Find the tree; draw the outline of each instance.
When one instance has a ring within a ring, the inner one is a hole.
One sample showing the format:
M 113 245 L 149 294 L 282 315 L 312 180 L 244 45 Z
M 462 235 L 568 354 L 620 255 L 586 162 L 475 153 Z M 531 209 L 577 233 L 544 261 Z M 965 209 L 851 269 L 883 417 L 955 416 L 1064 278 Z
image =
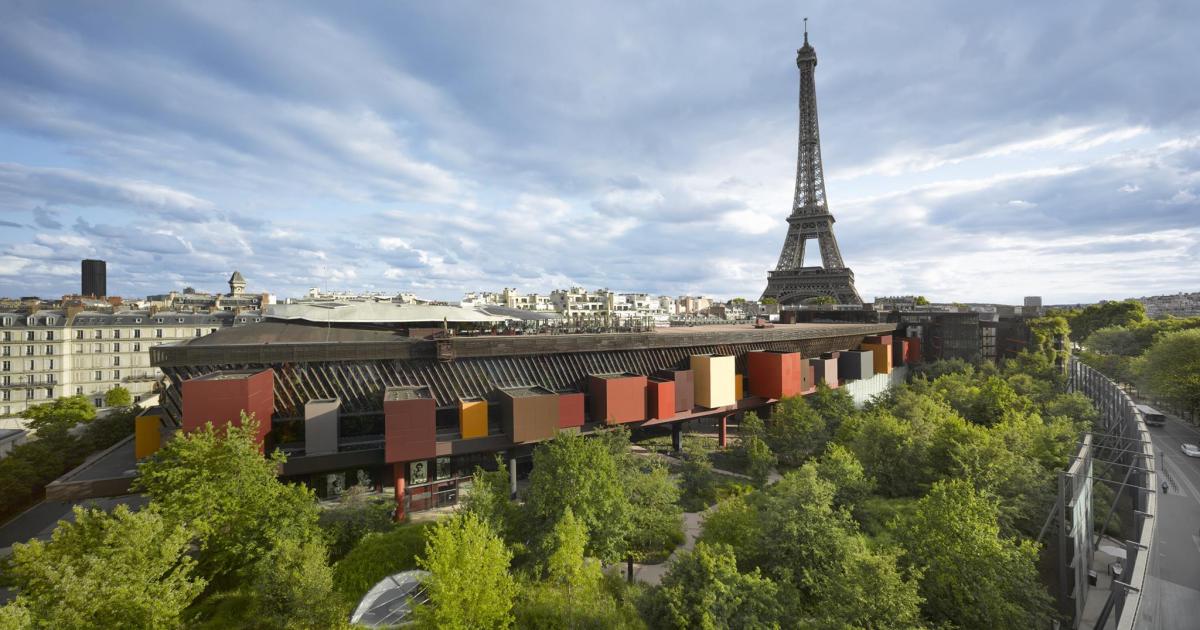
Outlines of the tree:
M 750 476 L 755 485 L 760 487 L 766 484 L 770 474 L 774 469 L 778 460 L 764 438 L 768 431 L 756 413 L 748 412 L 742 421 L 739 428 L 739 441 L 735 454 L 744 462 L 746 474 Z
M 472 478 L 471 489 L 463 502 L 463 510 L 474 514 L 486 523 L 494 532 L 511 545 L 520 541 L 522 529 L 520 525 L 521 509 L 510 499 L 510 480 L 503 462 L 497 455 L 495 469 L 490 471 L 477 466 Z
M 792 397 L 781 400 L 772 411 L 771 421 L 766 430 L 766 441 L 771 450 L 778 458 L 780 465 L 792 468 L 800 466 L 812 456 L 822 451 L 828 438 L 824 419 L 814 411 L 802 397 Z
M 762 576 L 758 570 L 743 574 L 739 573 L 733 549 L 727 545 L 699 542 L 693 551 L 679 554 L 671 563 L 670 567 L 649 607 L 648 615 L 650 624 L 654 627 L 704 630 L 778 627 L 781 620 L 776 602 L 777 587 L 771 580 Z
M 681 489 L 682 493 L 681 502 L 687 507 L 688 511 L 700 511 L 717 500 L 717 486 L 712 464 L 703 450 L 694 444 L 685 444 L 681 468 Z
M 333 573 L 326 560 L 326 551 L 323 544 L 311 538 L 300 540 L 288 537 L 280 540 L 270 552 L 258 561 L 255 570 L 254 588 L 257 616 L 271 627 L 321 630 L 327 628 L 338 628 L 346 625 L 344 612 L 333 589 Z
M 1136 367 L 1140 381 L 1151 395 L 1177 405 L 1190 412 L 1200 411 L 1200 330 L 1192 329 L 1167 335 L 1150 347 Z
M 78 424 L 90 421 L 96 416 L 96 409 L 85 396 L 80 395 L 68 397 L 60 397 L 51 402 L 33 406 L 24 411 L 24 417 L 29 418 L 28 427 L 40 435 L 52 433 L 63 433 Z
M 483 521 L 473 514 L 467 513 L 448 518 L 435 525 L 429 533 L 425 554 L 417 563 L 431 574 L 424 584 L 430 601 L 414 610 L 418 621 L 427 627 L 454 630 L 509 627 L 513 623 L 512 608 L 518 587 L 509 572 L 511 555 L 502 542 Z
M 530 522 L 527 530 L 535 534 L 549 532 L 567 508 L 571 508 L 576 518 L 583 522 L 590 533 L 588 553 L 604 562 L 614 562 L 622 557 L 626 549 L 626 533 L 630 527 L 631 509 L 626 480 L 621 478 L 618 459 L 605 441 L 560 432 L 554 439 L 538 444 L 533 453 L 534 464 L 530 479 L 526 509 Z
M 818 475 L 835 486 L 833 501 L 835 506 L 844 507 L 852 510 L 871 494 L 875 486 L 875 480 L 865 475 L 862 465 L 851 451 L 838 444 L 830 444 L 824 454 L 816 463 Z
M 194 563 L 188 556 L 192 536 L 184 527 L 171 523 L 152 507 L 135 513 L 121 504 L 110 514 L 98 509 L 74 508 L 74 522 L 61 521 L 48 543 L 37 540 L 13 546 L 12 576 L 19 593 L 17 605 L 27 611 L 34 627 L 62 629 L 79 628 L 150 628 L 179 626 L 182 612 L 204 588 L 206 581 L 193 575 Z
M 778 300 L 773 297 L 765 297 L 761 300 L 761 304 L 766 305 L 774 305 L 778 304 Z
M 811 608 L 821 627 L 837 628 L 842 627 L 907 630 L 921 627 L 920 608 L 922 601 L 916 581 L 897 568 L 898 551 L 889 549 L 878 552 L 871 551 L 862 536 L 853 536 L 847 548 L 847 555 L 830 570 L 812 575 L 815 601 Z
M 129 391 L 125 388 L 118 385 L 109 390 L 105 393 L 104 400 L 106 407 L 126 407 L 132 405 L 132 397 Z
M 638 458 L 637 465 L 629 467 L 622 476 L 626 479 L 630 509 L 629 527 L 626 533 L 626 545 L 629 553 L 638 561 L 667 555 L 683 541 L 682 511 L 679 505 L 680 491 L 678 486 L 665 465 L 658 459 Z
M 851 396 L 842 389 L 832 389 L 822 382 L 818 384 L 815 392 L 803 399 L 822 420 L 825 425 L 825 433 L 828 438 L 835 435 L 843 422 L 859 413 Z
M 1081 342 L 1094 332 L 1102 328 L 1114 326 L 1125 327 L 1130 327 L 1147 321 L 1144 305 L 1136 300 L 1127 300 L 1123 301 L 1110 301 L 1092 305 L 1070 315 L 1068 320 L 1070 335 L 1073 340 Z
M 335 561 L 345 556 L 367 533 L 388 531 L 395 527 L 390 514 L 395 504 L 388 501 L 379 501 L 371 500 L 362 486 L 356 485 L 348 489 L 341 497 L 338 505 L 334 508 L 321 510 L 318 519 L 318 525 L 328 540 L 330 560 Z
M 928 299 L 923 295 L 918 295 L 914 301 L 914 305 L 919 306 L 929 305 L 930 303 Z
M 1050 610 L 1049 597 L 1039 580 L 1037 569 L 1037 546 L 1032 542 L 1002 538 L 996 521 L 998 514 L 997 503 L 979 494 L 968 480 L 955 479 L 936 482 L 926 497 L 920 500 L 913 514 L 899 523 L 896 534 L 906 551 L 902 561 L 920 574 L 920 593 L 925 601 L 923 609 L 926 618 L 935 625 L 946 624 L 962 628 L 1034 628 L 1048 625 Z
M 300 485 L 281 483 L 275 474 L 287 458 L 278 450 L 268 458 L 260 454 L 257 438 L 257 419 L 243 414 L 242 425 L 216 428 L 210 423 L 200 430 L 177 436 L 140 467 L 134 489 L 146 492 L 169 521 L 188 525 L 201 539 L 198 557 L 200 573 L 212 580 L 234 579 L 271 552 L 278 540 L 289 538 L 301 540 L 316 535 L 317 508 L 312 491 Z

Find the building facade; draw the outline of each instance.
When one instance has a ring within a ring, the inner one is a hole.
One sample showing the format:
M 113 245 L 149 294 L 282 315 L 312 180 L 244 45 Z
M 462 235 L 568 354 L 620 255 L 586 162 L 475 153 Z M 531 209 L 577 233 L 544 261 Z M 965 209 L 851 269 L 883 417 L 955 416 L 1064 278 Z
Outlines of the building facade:
M 263 316 L 257 311 L 202 313 L 191 312 L 119 311 L 109 313 L 88 311 L 38 310 L 30 312 L 0 312 L 0 417 L 19 416 L 30 406 L 45 403 L 61 396 L 84 395 L 96 406 L 103 406 L 105 393 L 117 386 L 125 387 L 138 403 L 154 394 L 161 372 L 150 364 L 149 352 L 152 347 L 196 338 L 226 327 L 259 322 Z

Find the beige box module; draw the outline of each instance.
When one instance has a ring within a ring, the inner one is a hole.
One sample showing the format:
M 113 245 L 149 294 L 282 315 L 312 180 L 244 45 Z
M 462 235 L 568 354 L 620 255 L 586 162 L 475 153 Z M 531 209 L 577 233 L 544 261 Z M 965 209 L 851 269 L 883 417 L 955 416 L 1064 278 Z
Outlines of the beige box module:
M 694 374 L 695 401 L 698 406 L 714 408 L 736 404 L 735 363 L 735 356 L 697 355 L 690 355 L 690 366 Z

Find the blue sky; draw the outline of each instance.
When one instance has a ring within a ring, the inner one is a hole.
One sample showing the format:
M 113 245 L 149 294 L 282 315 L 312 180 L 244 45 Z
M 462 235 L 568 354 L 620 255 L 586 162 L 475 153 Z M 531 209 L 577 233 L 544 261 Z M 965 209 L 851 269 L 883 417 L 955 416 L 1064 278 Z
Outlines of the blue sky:
M 110 293 L 137 296 L 179 288 L 219 289 L 236 267 L 252 289 L 293 296 L 311 288 L 411 291 L 433 298 L 456 299 L 466 290 L 511 287 L 537 292 L 571 284 L 655 293 L 758 297 L 781 248 L 794 187 L 798 73 L 793 61 L 805 15 L 819 59 L 817 85 L 828 196 L 841 249 L 864 297 L 912 293 L 938 300 L 1018 302 L 1026 294 L 1059 303 L 1200 290 L 1200 2 L 867 3 L 823 2 L 318 3 L 132 2 L 109 4 L 0 0 L 0 295 L 57 295 L 78 290 L 79 258 L 108 259 Z

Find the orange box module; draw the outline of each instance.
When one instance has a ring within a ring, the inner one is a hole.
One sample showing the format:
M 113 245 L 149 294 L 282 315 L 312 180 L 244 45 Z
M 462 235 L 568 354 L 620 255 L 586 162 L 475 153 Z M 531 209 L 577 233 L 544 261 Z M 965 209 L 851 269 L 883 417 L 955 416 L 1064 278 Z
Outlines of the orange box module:
M 666 419 L 674 416 L 676 403 L 675 394 L 676 381 L 661 379 L 649 379 L 648 384 L 648 417 L 652 419 Z
M 387 387 L 384 392 L 383 404 L 385 419 L 385 463 L 406 462 L 433 458 L 436 454 L 436 404 L 428 387 L 418 386 L 414 387 Z
M 747 373 L 750 393 L 759 397 L 779 399 L 801 394 L 803 375 L 803 363 L 799 352 L 759 351 L 746 352 Z
M 630 373 L 596 374 L 589 376 L 589 381 L 591 418 L 593 422 L 603 422 L 609 425 L 641 421 L 646 419 L 646 407 L 647 377 Z
M 261 371 L 219 371 L 184 381 L 182 385 L 183 409 L 183 432 L 192 432 L 210 422 L 217 427 L 226 425 L 241 426 L 241 412 L 254 415 L 259 424 L 257 438 L 260 448 L 271 427 L 274 400 L 273 391 L 273 370 L 268 369 Z

